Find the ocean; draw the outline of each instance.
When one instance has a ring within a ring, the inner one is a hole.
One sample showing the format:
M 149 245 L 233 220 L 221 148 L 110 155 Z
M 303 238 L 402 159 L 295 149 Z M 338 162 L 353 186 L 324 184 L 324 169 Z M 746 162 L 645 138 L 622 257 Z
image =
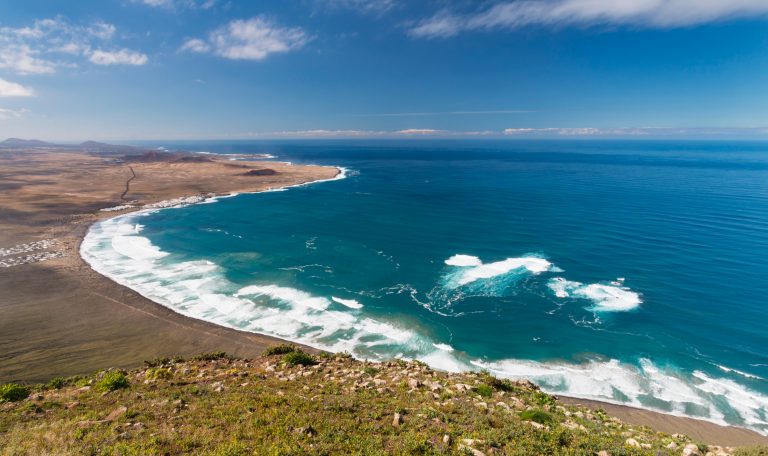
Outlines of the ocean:
M 218 199 L 205 204 L 129 214 L 94 224 L 82 245 L 81 254 L 96 270 L 179 313 L 229 327 L 266 334 L 332 351 L 346 351 L 361 359 L 382 360 L 394 357 L 416 359 L 442 370 L 484 369 L 500 377 L 531 379 L 548 392 L 629 405 L 768 432 L 768 142 L 606 141 L 412 141 L 154 142 L 141 145 L 222 154 L 269 153 L 284 161 L 333 165 L 346 170 L 340 179 L 276 191 Z

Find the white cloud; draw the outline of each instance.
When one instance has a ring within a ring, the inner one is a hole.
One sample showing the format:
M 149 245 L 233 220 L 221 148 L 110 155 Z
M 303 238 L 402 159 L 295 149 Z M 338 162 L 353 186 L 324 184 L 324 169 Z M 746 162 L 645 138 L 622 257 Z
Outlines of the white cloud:
M 431 112 L 427 111 L 417 112 L 380 113 L 374 114 L 364 114 L 358 116 L 360 117 L 418 117 L 441 116 L 460 116 L 483 115 L 502 115 L 528 113 L 534 112 L 536 111 L 524 110 L 483 110 L 481 111 L 437 111 Z
M 17 110 L 2 108 L 0 108 L 0 120 L 14 119 L 18 119 L 23 117 L 28 111 L 22 108 Z
M 394 132 L 397 134 L 406 135 L 432 135 L 446 132 L 442 130 L 428 129 L 405 129 Z
M 43 59 L 38 57 L 39 51 L 25 44 L 10 44 L 0 48 L 0 69 L 6 69 L 19 74 L 49 74 L 55 72 L 56 64 L 49 60 Z
M 20 84 L 16 83 L 0 78 L 0 97 L 29 97 L 34 95 L 34 92 L 30 89 Z
M 573 24 L 586 26 L 604 24 L 623 24 L 664 28 L 688 26 L 736 18 L 768 15 L 768 1 L 764 0 L 520 0 L 512 2 L 505 1 L 468 14 L 456 14 L 445 10 L 416 24 L 408 31 L 413 37 L 430 38 L 446 38 L 465 31 L 503 29 L 512 29 L 532 25 L 552 26 Z
M 107 40 L 112 38 L 117 30 L 115 26 L 111 24 L 99 21 L 95 23 L 95 24 L 88 28 L 88 32 L 95 37 L 103 40 Z
M 206 41 L 199 39 L 189 39 L 181 46 L 180 51 L 186 51 L 198 53 L 203 53 L 211 51 L 211 47 Z
M 246 20 L 235 20 L 226 25 L 215 30 L 209 35 L 208 40 L 194 39 L 187 40 L 181 47 L 180 51 L 201 52 L 212 52 L 216 55 L 229 59 L 244 60 L 263 60 L 271 54 L 283 53 L 302 48 L 311 38 L 299 27 L 282 27 L 263 17 L 256 17 Z
M 94 50 L 88 59 L 93 63 L 99 65 L 131 65 L 138 66 L 146 64 L 148 60 L 147 55 L 127 49 L 123 49 L 115 51 Z
M 170 9 L 195 9 L 208 10 L 217 4 L 217 0 L 135 0 L 147 6 Z
M 31 26 L 19 27 L 0 27 L 0 68 L 20 74 L 52 74 L 60 67 L 73 67 L 77 65 L 74 57 L 84 57 L 96 63 L 109 61 L 108 56 L 102 55 L 104 51 L 92 51 L 94 47 L 110 40 L 115 36 L 117 29 L 114 25 L 101 21 L 97 21 L 84 25 L 73 24 L 61 17 L 35 20 Z M 123 63 L 137 63 L 142 60 L 134 57 Z M 126 55 L 119 55 L 116 57 L 125 59 Z M 134 53 L 140 56 L 144 54 Z
M 321 8 L 342 9 L 347 9 L 365 13 L 371 13 L 380 14 L 388 11 L 397 5 L 397 0 L 318 0 L 317 2 Z

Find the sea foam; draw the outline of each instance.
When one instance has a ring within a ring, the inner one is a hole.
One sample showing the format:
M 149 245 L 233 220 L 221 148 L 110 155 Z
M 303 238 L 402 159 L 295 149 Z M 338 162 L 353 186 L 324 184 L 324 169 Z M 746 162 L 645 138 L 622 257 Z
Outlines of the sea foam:
M 331 297 L 332 301 L 336 302 L 350 308 L 355 309 L 360 309 L 364 306 L 363 305 L 357 301 L 353 299 L 344 299 L 333 296 Z
M 626 311 L 636 309 L 642 302 L 639 294 L 622 285 L 623 281 L 619 281 L 615 282 L 611 285 L 601 284 L 602 283 L 585 284 L 560 277 L 555 277 L 548 282 L 548 286 L 558 298 L 564 298 L 573 297 L 590 300 L 593 304 L 590 310 L 608 312 Z
M 461 286 L 469 284 L 478 280 L 487 279 L 503 275 L 516 270 L 524 270 L 533 274 L 538 274 L 547 271 L 552 265 L 547 259 L 532 256 L 513 258 L 507 258 L 506 260 L 489 263 L 483 263 L 479 258 L 467 255 L 455 255 L 444 261 L 448 265 L 465 268 L 458 276 L 454 286 Z

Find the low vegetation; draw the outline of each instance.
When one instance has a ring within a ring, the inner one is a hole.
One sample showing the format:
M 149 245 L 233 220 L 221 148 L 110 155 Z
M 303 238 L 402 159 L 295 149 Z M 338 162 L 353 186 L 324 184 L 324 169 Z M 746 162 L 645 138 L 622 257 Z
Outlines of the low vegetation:
M 700 449 L 686 436 L 657 433 L 647 428 L 627 425 L 603 412 L 563 405 L 528 382 L 497 379 L 486 373 L 451 374 L 433 371 L 422 363 L 397 360 L 380 364 L 356 361 L 347 355 L 310 355 L 291 345 L 273 346 L 264 357 L 252 360 L 236 359 L 221 353 L 210 353 L 187 360 L 165 358 L 147 362 L 146 367 L 128 372 L 110 369 L 91 376 L 52 380 L 49 384 L 25 386 L 12 384 L 0 386 L 0 454 L 203 454 L 226 455 L 269 454 L 311 454 L 522 455 L 679 455 L 694 448 L 700 453 L 729 454 L 731 449 L 711 447 Z M 764 447 L 734 452 L 743 456 L 768 455 Z
M 11 383 L 9 384 L 0 385 L 0 402 L 7 402 L 20 401 L 28 397 L 30 393 L 29 388 L 17 384 Z
M 108 371 L 102 374 L 101 378 L 95 383 L 95 390 L 99 392 L 108 392 L 129 387 L 129 382 L 125 372 L 118 370 L 114 370 L 112 371 Z

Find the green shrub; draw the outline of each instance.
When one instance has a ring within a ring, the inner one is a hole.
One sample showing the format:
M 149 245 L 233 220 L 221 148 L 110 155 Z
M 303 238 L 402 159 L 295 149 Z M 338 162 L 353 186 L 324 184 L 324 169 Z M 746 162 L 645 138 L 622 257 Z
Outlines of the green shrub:
M 487 398 L 491 397 L 493 394 L 493 388 L 490 386 L 486 384 L 481 384 L 473 388 L 473 391 L 478 394 L 482 397 Z
M 550 395 L 543 392 L 538 391 L 534 393 L 533 399 L 538 405 L 545 406 L 552 406 L 556 404 L 556 400 L 555 397 Z
M 506 379 L 500 379 L 490 375 L 488 375 L 485 380 L 487 384 L 496 390 L 500 391 L 511 392 L 515 390 L 515 386 L 510 380 Z
M 102 392 L 113 391 L 124 388 L 128 388 L 129 384 L 126 374 L 122 371 L 116 370 L 105 372 L 101 380 L 98 381 L 95 386 L 96 391 Z
M 165 368 L 158 367 L 154 368 L 151 368 L 146 371 L 145 376 L 146 379 L 151 380 L 169 379 L 173 376 L 171 372 Z
M 46 389 L 60 389 L 64 386 L 65 386 L 67 382 L 65 378 L 61 377 L 56 377 L 52 379 L 46 384 Z
M 145 366 L 150 367 L 161 367 L 161 366 L 183 361 L 183 359 L 177 357 L 173 358 L 165 357 L 159 357 L 152 360 L 145 360 L 144 362 Z
M 264 353 L 267 356 L 279 355 L 283 355 L 294 352 L 298 350 L 296 346 L 289 344 L 279 344 L 281 345 L 272 346 L 267 348 Z
M 20 401 L 28 397 L 30 393 L 30 389 L 28 387 L 18 384 L 10 383 L 6 384 L 0 385 L 0 403 L 5 402 L 9 402 Z
M 536 409 L 526 410 L 520 413 L 520 418 L 523 420 L 536 422 L 540 424 L 547 425 L 552 424 L 554 421 L 552 415 L 545 411 Z
M 233 359 L 233 357 L 222 351 L 218 351 L 216 352 L 202 353 L 191 358 L 196 361 L 210 361 L 222 359 Z
M 296 350 L 285 355 L 283 359 L 285 363 L 291 366 L 301 365 L 304 366 L 308 366 L 316 364 L 316 362 L 312 356 L 300 350 Z
M 377 368 L 370 366 L 366 366 L 363 370 L 364 373 L 371 376 L 374 376 L 378 374 L 380 370 Z

